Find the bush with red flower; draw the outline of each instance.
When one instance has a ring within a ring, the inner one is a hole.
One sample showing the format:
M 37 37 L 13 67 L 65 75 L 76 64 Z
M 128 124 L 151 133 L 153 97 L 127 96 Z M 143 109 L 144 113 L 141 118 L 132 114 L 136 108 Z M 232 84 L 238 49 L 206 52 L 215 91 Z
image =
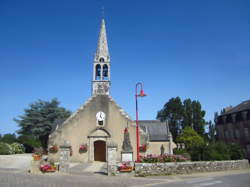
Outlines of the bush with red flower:
M 174 162 L 184 162 L 189 160 L 189 159 L 181 155 L 174 155 L 168 154 L 158 155 L 148 154 L 150 155 L 142 156 L 141 157 L 141 162 L 150 163 L 157 163 Z
M 88 148 L 89 147 L 85 144 L 81 144 L 83 145 L 80 145 L 79 150 L 80 153 L 84 153 L 87 152 Z
M 57 153 L 58 151 L 58 146 L 57 145 L 53 145 L 49 147 L 49 152 L 52 153 Z
M 139 151 L 142 152 L 146 152 L 147 150 L 147 144 L 142 144 L 144 145 L 139 146 Z

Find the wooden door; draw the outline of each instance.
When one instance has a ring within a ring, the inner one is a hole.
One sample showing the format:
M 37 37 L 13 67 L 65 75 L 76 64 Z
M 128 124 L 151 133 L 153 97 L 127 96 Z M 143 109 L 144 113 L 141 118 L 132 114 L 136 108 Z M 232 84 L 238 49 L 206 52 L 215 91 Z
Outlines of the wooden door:
M 94 144 L 94 159 L 95 161 L 99 161 L 106 162 L 106 145 L 105 141 L 95 141 Z

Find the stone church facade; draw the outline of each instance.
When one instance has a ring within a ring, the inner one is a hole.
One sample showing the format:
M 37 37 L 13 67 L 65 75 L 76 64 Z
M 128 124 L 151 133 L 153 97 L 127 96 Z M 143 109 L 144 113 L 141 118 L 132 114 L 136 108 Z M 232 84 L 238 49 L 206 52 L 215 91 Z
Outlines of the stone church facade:
M 84 162 L 103 161 L 107 160 L 107 145 L 113 145 L 117 146 L 117 161 L 121 161 L 121 154 L 123 150 L 124 132 L 128 132 L 129 134 L 133 155 L 133 160 L 136 160 L 136 134 L 135 121 L 131 119 L 127 113 L 118 105 L 110 95 L 110 88 L 111 82 L 110 75 L 111 71 L 110 70 L 111 66 L 104 18 L 102 19 L 99 37 L 98 44 L 94 59 L 93 66 L 92 95 L 83 105 L 66 120 L 62 123 L 57 125 L 56 128 L 49 137 L 49 146 L 55 145 L 59 147 L 62 145 L 66 144 L 70 145 L 72 150 L 71 161 Z M 147 150 L 140 155 L 151 154 L 159 154 L 163 152 L 172 154 L 172 151 L 175 145 L 172 141 L 172 137 L 167 124 L 154 120 L 145 120 L 139 121 L 140 129 L 140 143 L 147 145 Z M 48 157 L 58 160 L 60 156 L 60 150 L 56 153 L 50 153 Z M 83 152 L 78 151 L 81 145 L 85 145 L 87 147 L 87 151 Z

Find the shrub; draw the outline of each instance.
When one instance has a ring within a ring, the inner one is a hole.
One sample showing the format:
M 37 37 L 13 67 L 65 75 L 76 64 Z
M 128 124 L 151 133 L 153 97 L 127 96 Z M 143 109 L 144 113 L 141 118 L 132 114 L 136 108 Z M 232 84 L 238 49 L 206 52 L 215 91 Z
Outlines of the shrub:
M 173 153 L 176 155 L 180 155 L 188 159 L 189 160 L 191 160 L 191 156 L 187 151 L 186 149 L 181 149 L 175 148 L 174 150 L 173 148 Z
M 12 154 L 12 150 L 10 145 L 6 143 L 2 142 L 0 142 L 0 155 L 5 155 Z
M 183 162 L 188 160 L 187 158 L 181 155 L 172 155 L 166 154 L 160 155 L 156 155 L 148 154 L 150 155 L 142 156 L 141 157 L 141 162 L 150 163 L 154 163 L 161 162 L 159 163 L 172 162 Z
M 216 142 L 218 143 L 213 143 L 208 145 L 205 147 L 204 148 L 204 155 L 203 153 L 204 158 L 202 159 L 207 160 L 234 160 L 243 159 L 244 157 L 244 152 L 242 148 L 237 144 L 227 144 L 220 142 Z
M 231 160 L 236 160 L 243 159 L 245 156 L 245 154 L 242 148 L 243 147 L 241 147 L 237 144 L 233 144 L 229 145 L 229 151 Z
M 13 154 L 17 154 L 24 153 L 25 149 L 23 145 L 19 143 L 12 143 L 10 146 Z

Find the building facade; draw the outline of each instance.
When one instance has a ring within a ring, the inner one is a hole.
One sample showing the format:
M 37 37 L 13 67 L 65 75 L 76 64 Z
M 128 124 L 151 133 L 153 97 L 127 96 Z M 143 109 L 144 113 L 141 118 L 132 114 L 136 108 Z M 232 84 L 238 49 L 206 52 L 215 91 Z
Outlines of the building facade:
M 216 129 L 218 137 L 219 140 L 224 142 L 227 143 L 237 143 L 243 147 L 246 153 L 247 158 L 250 159 L 250 100 L 246 101 L 245 101 L 234 107 L 228 108 L 217 118 Z
M 136 154 L 136 134 L 135 121 L 131 119 L 127 113 L 118 105 L 110 95 L 111 77 L 111 62 L 109 52 L 104 18 L 102 19 L 99 37 L 98 44 L 93 63 L 92 90 L 92 96 L 75 112 L 66 120 L 60 124 L 58 124 L 54 131 L 49 137 L 49 146 L 57 145 L 59 147 L 66 142 L 71 146 L 72 152 L 71 161 L 84 162 L 103 161 L 107 161 L 107 145 L 117 145 L 117 161 L 121 161 L 121 154 L 123 150 L 124 132 L 129 132 L 133 155 L 133 159 L 135 160 Z M 141 145 L 147 145 L 147 150 L 143 154 L 150 154 L 148 153 L 160 154 L 163 149 L 165 153 L 171 153 L 175 145 L 172 141 L 172 137 L 167 124 L 154 120 L 140 121 L 140 141 Z M 49 157 L 58 160 L 60 155 L 60 149 L 57 153 L 49 154 Z M 87 151 L 83 153 L 79 151 L 81 145 L 87 146 Z

